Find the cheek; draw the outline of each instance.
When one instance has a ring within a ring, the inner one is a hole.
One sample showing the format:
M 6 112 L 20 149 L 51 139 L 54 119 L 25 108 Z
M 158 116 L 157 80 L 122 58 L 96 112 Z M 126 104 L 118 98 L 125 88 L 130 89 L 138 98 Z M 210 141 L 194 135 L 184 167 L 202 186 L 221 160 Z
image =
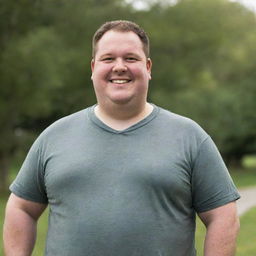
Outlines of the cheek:
M 146 83 L 148 83 L 148 82 L 151 78 L 150 72 L 146 69 L 142 70 L 144 71 L 139 70 L 141 71 L 137 73 L 138 75 L 136 76 L 140 76 L 141 80 L 142 80 Z
M 146 72 L 144 68 L 139 66 L 139 67 L 137 66 L 135 67 L 128 67 L 130 72 L 132 73 L 134 77 L 142 79 L 142 78 L 146 77 Z
M 102 66 L 95 66 L 93 71 L 92 74 L 92 78 L 95 80 L 100 80 L 106 78 L 107 74 L 110 72 L 110 68 L 108 66 L 104 66 L 100 65 Z

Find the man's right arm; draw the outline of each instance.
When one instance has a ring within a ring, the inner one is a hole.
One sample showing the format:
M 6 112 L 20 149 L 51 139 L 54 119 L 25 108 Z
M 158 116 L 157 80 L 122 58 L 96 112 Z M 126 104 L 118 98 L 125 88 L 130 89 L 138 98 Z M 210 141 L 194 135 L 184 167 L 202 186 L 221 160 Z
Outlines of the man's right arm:
M 4 250 L 5 256 L 30 256 L 33 250 L 36 238 L 36 233 L 37 221 L 40 216 L 47 206 L 47 205 L 26 200 L 11 194 L 7 203 L 5 217 L 3 233 L 4 246 Z

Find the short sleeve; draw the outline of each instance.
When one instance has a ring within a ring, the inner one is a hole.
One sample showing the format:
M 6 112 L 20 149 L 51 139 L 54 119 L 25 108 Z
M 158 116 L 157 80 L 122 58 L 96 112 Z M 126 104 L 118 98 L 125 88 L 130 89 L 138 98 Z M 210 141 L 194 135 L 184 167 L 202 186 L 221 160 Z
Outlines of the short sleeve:
M 234 201 L 240 198 L 239 194 L 226 167 L 222 158 L 217 148 L 211 138 L 207 137 L 201 144 L 193 166 L 192 179 L 192 186 L 193 206 L 197 212 L 202 212 L 210 210 L 226 204 L 230 202 Z
M 41 163 L 40 146 L 39 140 L 36 140 L 29 151 L 16 178 L 13 182 L 10 187 L 11 192 L 20 197 L 24 199 L 40 203 L 48 203 L 44 182 L 44 177 L 43 166 Z

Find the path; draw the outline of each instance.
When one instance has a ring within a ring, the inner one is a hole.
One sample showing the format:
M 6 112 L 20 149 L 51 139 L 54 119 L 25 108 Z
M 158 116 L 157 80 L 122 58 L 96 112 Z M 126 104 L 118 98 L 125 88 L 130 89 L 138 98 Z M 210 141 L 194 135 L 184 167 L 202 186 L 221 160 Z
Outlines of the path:
M 239 192 L 241 196 L 241 198 L 237 201 L 238 211 L 239 216 L 240 216 L 253 207 L 256 207 L 256 187 L 249 187 L 251 188 L 240 189 Z

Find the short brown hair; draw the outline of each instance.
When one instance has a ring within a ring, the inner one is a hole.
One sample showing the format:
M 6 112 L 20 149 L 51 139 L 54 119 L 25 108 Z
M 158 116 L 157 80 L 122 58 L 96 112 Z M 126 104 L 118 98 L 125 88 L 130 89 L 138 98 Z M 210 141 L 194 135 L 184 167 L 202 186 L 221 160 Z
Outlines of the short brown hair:
M 133 22 L 125 20 L 114 20 L 116 21 L 111 21 L 107 22 L 100 26 L 98 30 L 95 33 L 93 37 L 92 46 L 92 55 L 94 58 L 97 48 L 97 44 L 102 37 L 106 32 L 111 30 L 121 32 L 134 32 L 140 39 L 143 45 L 143 49 L 146 56 L 148 58 L 150 53 L 149 48 L 149 39 L 146 33 L 140 26 Z

